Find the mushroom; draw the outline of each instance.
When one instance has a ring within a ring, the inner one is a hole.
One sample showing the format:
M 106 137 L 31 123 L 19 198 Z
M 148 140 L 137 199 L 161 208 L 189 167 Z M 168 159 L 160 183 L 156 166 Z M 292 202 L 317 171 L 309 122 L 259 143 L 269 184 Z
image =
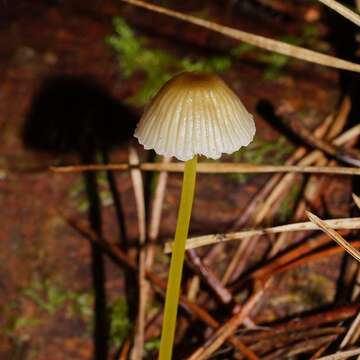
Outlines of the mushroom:
M 185 162 L 182 190 L 174 243 L 168 279 L 159 355 L 159 359 L 164 360 L 171 359 L 175 330 L 186 239 L 187 239 L 194 194 L 197 162 L 197 155 L 203 155 L 208 158 L 217 159 L 224 153 L 230 154 L 251 142 L 255 133 L 255 125 L 252 115 L 248 113 L 244 106 L 235 93 L 217 75 L 188 72 L 184 72 L 175 76 L 165 84 L 147 106 L 134 134 L 145 149 L 153 149 L 157 154 L 174 157 Z
M 222 153 L 232 153 L 242 146 L 247 146 L 252 140 L 255 133 L 255 126 L 252 115 L 249 114 L 238 97 L 225 83 L 222 79 L 215 75 L 184 72 L 174 77 L 163 86 L 147 107 L 137 127 L 134 135 L 146 149 L 154 149 L 157 154 L 168 156 L 173 156 L 180 160 L 185 161 L 192 159 L 196 155 L 203 155 L 209 158 L 216 159 L 220 158 Z

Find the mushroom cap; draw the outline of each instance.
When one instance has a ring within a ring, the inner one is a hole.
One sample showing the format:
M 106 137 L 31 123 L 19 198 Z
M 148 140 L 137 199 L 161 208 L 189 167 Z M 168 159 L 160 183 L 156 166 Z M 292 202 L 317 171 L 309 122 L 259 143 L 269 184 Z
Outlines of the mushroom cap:
M 192 159 L 196 154 L 203 155 L 209 158 L 218 159 L 222 153 L 232 153 L 243 146 L 247 146 L 252 140 L 256 131 L 254 120 L 235 93 L 230 89 L 219 76 L 211 74 L 202 74 L 190 72 L 183 72 L 170 79 L 159 91 L 147 106 L 138 124 L 134 135 L 145 149 L 154 149 L 157 154 L 168 156 L 173 156 L 180 160 L 184 161 Z

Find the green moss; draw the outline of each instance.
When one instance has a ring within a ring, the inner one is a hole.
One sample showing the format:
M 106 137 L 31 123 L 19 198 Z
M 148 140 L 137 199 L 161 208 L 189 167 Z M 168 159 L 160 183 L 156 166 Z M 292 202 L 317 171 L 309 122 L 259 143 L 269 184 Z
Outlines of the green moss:
M 318 27 L 314 24 L 304 24 L 303 28 L 302 29 L 302 37 L 305 41 L 310 42 L 315 41 L 319 39 L 320 33 Z
M 5 336 L 10 337 L 19 342 L 24 341 L 29 338 L 29 328 L 33 328 L 43 324 L 47 320 L 42 316 L 45 314 L 52 316 L 62 309 L 68 318 L 78 317 L 83 320 L 86 326 L 85 336 L 90 335 L 93 325 L 92 315 L 93 317 L 94 295 L 90 292 L 65 290 L 51 283 L 49 280 L 41 281 L 36 281 L 29 282 L 29 285 L 21 291 L 23 298 L 9 303 L 3 313 L 7 319 L 6 324 L 3 330 Z M 109 318 L 111 322 L 110 341 L 114 346 L 119 347 L 126 338 L 132 326 L 128 316 L 128 308 L 125 299 L 120 298 L 109 305 L 108 310 Z M 31 302 L 36 305 L 36 312 L 30 315 L 22 313 L 22 303 L 23 299 Z
M 122 298 L 118 298 L 109 308 L 109 315 L 111 320 L 110 335 L 110 339 L 112 344 L 117 348 L 122 344 L 127 337 L 132 327 L 131 321 L 128 316 L 128 307 L 127 302 Z
M 107 37 L 106 40 L 107 44 L 111 46 L 118 55 L 119 59 L 119 65 L 122 76 L 126 79 L 130 78 L 135 72 L 140 72 L 144 73 L 145 77 L 144 83 L 135 95 L 128 99 L 131 104 L 139 106 L 144 105 L 156 92 L 162 85 L 176 73 L 183 71 L 192 71 L 213 72 L 220 73 L 228 70 L 232 65 L 234 58 L 240 58 L 250 52 L 254 52 L 255 57 L 266 66 L 262 77 L 267 80 L 275 80 L 286 74 L 287 67 L 292 60 L 290 57 L 273 52 L 264 51 L 246 43 L 241 43 L 229 51 L 228 55 L 221 56 L 203 57 L 188 57 L 178 58 L 166 51 L 152 48 L 148 44 L 148 39 L 137 35 L 122 17 L 116 17 L 113 22 L 114 26 L 115 34 Z M 309 24 L 304 26 L 299 36 L 289 35 L 281 37 L 278 40 L 297 46 L 308 46 L 316 48 L 319 42 L 319 31 L 316 25 Z M 207 9 L 202 15 L 208 17 Z
M 294 60 L 291 57 L 274 52 L 270 52 L 259 49 L 251 45 L 244 43 L 242 43 L 230 51 L 231 55 L 239 58 L 251 52 L 253 52 L 256 59 L 266 65 L 263 75 L 263 79 L 272 81 L 276 80 L 280 77 L 286 75 L 287 66 Z M 290 35 L 279 37 L 278 40 L 292 45 L 299 46 L 312 47 L 318 49 L 319 47 L 319 38 L 320 34 L 317 26 L 312 24 L 306 24 L 298 36 Z
M 159 350 L 160 344 L 160 340 L 159 336 L 148 341 L 144 344 L 144 348 L 147 354 L 148 353 L 154 351 Z
M 44 311 L 51 315 L 52 315 L 62 308 L 65 308 L 66 312 L 69 316 L 74 316 L 76 315 L 86 319 L 90 318 L 92 314 L 93 300 L 93 295 L 88 292 L 81 292 L 69 290 L 65 290 L 58 287 L 46 280 L 42 282 L 38 281 L 34 281 L 29 284 L 29 286 L 22 291 L 23 295 L 32 301 L 39 309 Z
M 158 172 L 154 172 L 151 174 L 150 183 L 150 191 L 151 195 L 154 195 L 157 187 L 159 176 L 160 173 Z M 160 163 L 162 158 L 162 156 L 156 154 L 154 161 L 156 163 Z
M 280 297 L 276 297 L 271 301 L 273 305 L 278 306 L 282 303 L 287 304 L 287 307 L 296 312 L 304 311 L 312 309 L 315 307 L 323 306 L 328 303 L 331 302 L 334 294 L 334 285 L 331 279 L 328 278 L 324 275 L 311 270 L 311 269 L 306 266 L 301 267 L 288 273 L 287 282 L 287 286 L 288 292 Z
M 280 136 L 277 141 L 273 142 L 268 142 L 256 136 L 254 140 L 250 145 L 235 152 L 232 155 L 234 162 L 247 162 L 253 164 L 258 164 L 281 165 L 287 157 L 292 153 L 294 149 L 292 145 L 285 137 Z M 245 174 L 231 174 L 230 176 L 240 182 L 244 182 L 251 175 Z
M 290 63 L 292 59 L 288 56 L 280 54 L 273 52 L 269 52 L 259 55 L 258 58 L 259 60 L 267 64 L 267 66 L 263 74 L 263 78 L 267 80 L 275 80 L 279 77 L 285 74 L 286 70 L 286 66 Z M 300 38 L 292 36 L 284 36 L 278 39 L 289 44 L 300 46 L 303 42 Z
M 79 177 L 71 186 L 69 192 L 70 197 L 73 203 L 75 208 L 79 213 L 83 213 L 87 211 L 89 207 L 88 197 L 86 193 L 86 187 L 83 177 Z M 111 206 L 113 203 L 113 197 L 108 185 L 107 175 L 105 171 L 100 171 L 96 173 L 96 179 L 99 190 L 99 194 L 102 207 Z
M 195 17 L 207 20 L 211 20 L 211 15 L 210 8 L 206 7 L 198 11 L 192 11 L 190 14 Z
M 252 45 L 245 43 L 241 43 L 230 51 L 231 55 L 235 57 L 240 58 L 249 53 L 253 52 L 256 59 L 261 62 L 267 64 L 263 73 L 263 78 L 266 80 L 275 80 L 279 77 L 285 74 L 286 66 L 290 63 L 291 59 L 290 57 L 274 52 L 270 52 L 259 49 Z M 299 45 L 303 42 L 300 37 L 290 36 L 282 36 L 278 40 L 291 44 L 295 45 Z
M 87 326 L 88 331 L 86 333 L 90 333 L 91 327 L 91 318 L 93 311 L 93 297 L 91 293 L 85 292 L 80 292 L 68 290 L 64 290 L 53 284 L 48 280 L 42 281 L 35 280 L 29 283 L 26 287 L 21 290 L 18 300 L 9 303 L 6 307 L 3 313 L 4 317 L 7 318 L 6 324 L 4 330 L 5 335 L 12 338 L 17 342 L 21 342 L 29 338 L 29 329 L 45 324 L 46 320 L 44 314 L 51 317 L 59 311 L 64 310 L 67 317 L 79 316 Z M 36 311 L 31 314 L 23 314 L 23 301 L 29 301 L 36 306 Z
M 67 312 L 72 316 L 79 316 L 83 319 L 90 319 L 93 313 L 93 308 L 94 298 L 92 293 L 86 292 L 68 292 L 67 296 L 70 303 L 70 307 Z
M 234 153 L 232 154 L 234 161 L 238 162 L 243 161 L 249 162 L 253 164 L 261 164 L 265 163 L 273 165 L 277 165 L 281 164 L 288 154 L 289 155 L 293 150 L 293 146 L 289 143 L 285 137 L 281 136 L 277 140 L 273 142 L 269 142 L 258 137 L 255 137 L 254 141 L 246 148 L 242 148 Z
M 293 184 L 290 190 L 282 201 L 278 211 L 278 217 L 280 222 L 284 222 L 289 219 L 293 212 L 294 207 L 297 199 L 299 195 L 300 187 L 298 184 Z
M 139 106 L 144 105 L 156 92 L 160 87 L 176 73 L 184 71 L 221 72 L 228 70 L 231 65 L 231 58 L 228 56 L 215 56 L 208 58 L 200 58 L 184 57 L 180 59 L 169 53 L 164 50 L 149 48 L 147 39 L 143 37 L 139 37 L 125 21 L 121 16 L 114 18 L 114 26 L 115 34 L 106 38 L 106 42 L 112 47 L 119 57 L 119 65 L 122 76 L 126 79 L 130 78 L 135 72 L 144 72 L 145 78 L 143 85 L 135 95 L 128 99 L 131 104 Z
M 64 303 L 67 300 L 68 296 L 67 292 L 63 292 L 58 288 L 52 285 L 47 281 L 44 282 L 34 281 L 27 288 L 23 290 L 23 294 L 34 303 L 36 304 L 38 308 L 47 312 L 52 316 Z
M 20 342 L 25 341 L 29 336 L 25 333 L 21 333 L 21 330 L 28 328 L 36 327 L 42 323 L 42 321 L 33 316 L 29 315 L 24 315 L 20 313 L 20 307 L 18 301 L 12 302 L 7 305 L 4 310 L 2 314 L 7 320 L 3 330 L 4 335 L 11 338 L 15 339 Z
M 230 51 L 231 55 L 235 57 L 240 57 L 255 49 L 256 49 L 255 46 L 245 43 L 241 43 L 235 47 Z

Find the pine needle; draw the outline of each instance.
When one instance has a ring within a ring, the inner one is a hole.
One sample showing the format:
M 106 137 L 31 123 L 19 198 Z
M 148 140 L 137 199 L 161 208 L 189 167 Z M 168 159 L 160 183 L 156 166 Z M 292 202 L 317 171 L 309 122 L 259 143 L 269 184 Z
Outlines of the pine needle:
M 353 193 L 352 196 L 354 202 L 359 209 L 360 209 L 360 197 Z
M 287 224 L 274 227 L 252 230 L 223 234 L 213 234 L 190 238 L 187 240 L 186 249 L 190 249 L 213 244 L 234 240 L 238 240 L 248 238 L 254 236 L 272 234 L 290 231 L 302 231 L 317 230 L 319 226 L 310 222 L 301 222 L 299 223 Z M 326 220 L 328 227 L 339 229 L 356 229 L 360 228 L 360 218 L 345 218 L 341 219 L 336 219 Z M 172 243 L 169 242 L 165 244 L 164 252 L 166 253 L 171 252 Z
M 318 360 L 341 360 L 346 359 L 353 356 L 360 354 L 360 348 L 356 349 L 342 352 L 339 352 L 334 354 L 319 358 Z
M 328 222 L 322 220 L 318 217 L 310 212 L 306 212 L 309 219 L 315 224 L 340 246 L 342 247 L 352 256 L 358 261 L 360 262 L 360 252 L 356 249 L 342 237 L 342 236 L 329 226 Z
M 198 165 L 198 173 L 269 173 L 312 173 L 334 175 L 344 175 L 349 176 L 353 175 L 360 176 L 360 168 L 354 167 L 319 166 L 306 166 L 284 165 L 258 165 L 246 163 L 219 163 L 213 162 L 215 163 L 200 162 Z M 126 171 L 132 168 L 138 168 L 143 171 L 156 171 L 179 172 L 184 172 L 184 165 L 181 161 L 176 163 L 141 163 L 137 165 L 130 165 L 126 163 L 110 164 L 99 164 L 77 165 L 50 167 L 49 170 L 56 173 L 75 173 L 87 171 L 99 171 L 103 170 Z
M 347 7 L 336 1 L 332 0 L 318 0 L 322 3 L 338 13 L 358 26 L 360 26 L 360 16 L 356 13 Z

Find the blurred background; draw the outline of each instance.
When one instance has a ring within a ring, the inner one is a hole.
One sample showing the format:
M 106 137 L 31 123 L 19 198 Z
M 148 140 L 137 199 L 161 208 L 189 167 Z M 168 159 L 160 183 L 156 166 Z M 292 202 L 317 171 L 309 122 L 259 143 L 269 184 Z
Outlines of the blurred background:
M 158 246 L 173 237 L 182 175 L 144 171 L 140 186 L 128 171 L 57 173 L 49 171 L 50 166 L 90 164 L 129 163 L 129 145 L 141 162 L 163 162 L 162 158 L 138 145 L 132 135 L 144 105 L 166 80 L 179 71 L 217 72 L 234 90 L 255 118 L 257 129 L 256 139 L 247 149 L 222 157 L 221 161 L 271 165 L 296 164 L 317 145 L 296 136 L 300 127 L 329 141 L 359 123 L 357 110 L 359 82 L 356 74 L 314 64 L 260 49 L 194 25 L 117 1 L 107 0 L 2 0 L 0 7 L 0 359 L 134 359 L 139 309 L 145 309 L 145 327 L 141 358 L 154 359 L 158 350 L 162 316 L 162 295 L 151 282 L 146 305 L 139 305 L 140 286 L 137 274 L 143 253 L 147 260 L 144 267 L 166 281 L 169 258 Z M 310 245 L 322 235 L 315 231 L 254 238 L 241 247 L 237 241 L 202 248 L 188 254 L 182 293 L 209 313 L 223 325 L 262 282 L 251 274 L 293 250 L 296 255 L 276 274 L 271 274 L 272 282 L 236 335 L 260 359 L 310 359 L 337 350 L 358 309 L 357 263 L 330 243 L 317 246 L 315 256 Z M 269 174 L 199 174 L 190 232 L 191 236 L 237 231 L 307 220 L 305 210 L 310 210 L 327 219 L 354 217 L 357 211 L 350 194 L 359 193 L 357 177 L 297 174 L 286 178 Z M 207 20 L 356 62 L 359 54 L 359 31 L 357 27 L 317 1 L 303 0 L 156 0 L 152 3 Z M 175 359 L 185 359 L 211 335 L 213 329 L 182 309 L 180 314 Z M 100 238 L 123 252 L 126 262 L 110 259 L 95 240 Z M 235 355 L 234 347 L 227 343 L 212 355 L 214 359 L 253 358 L 249 355 Z M 143 192 L 146 215 L 146 237 L 141 232 L 137 191 Z M 336 165 L 336 159 L 321 155 L 311 164 Z M 357 147 L 357 135 L 340 144 L 348 148 Z M 343 235 L 355 241 L 359 233 L 347 231 Z M 309 248 L 300 254 L 295 251 L 305 244 Z M 321 329 L 309 338 L 309 328 Z M 356 4 L 350 1 L 345 4 L 356 11 Z M 158 244 L 152 247 L 139 244 L 139 239 L 148 244 Z M 162 209 L 160 221 L 153 216 Z

